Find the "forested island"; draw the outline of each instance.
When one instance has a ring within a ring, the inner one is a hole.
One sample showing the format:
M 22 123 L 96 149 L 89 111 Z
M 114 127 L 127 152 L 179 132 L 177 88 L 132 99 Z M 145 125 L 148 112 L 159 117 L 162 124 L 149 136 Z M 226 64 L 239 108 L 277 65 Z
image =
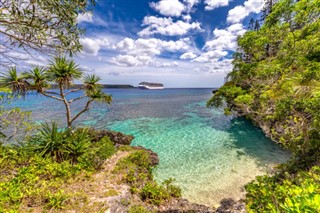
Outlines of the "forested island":
M 261 24 L 256 24 L 237 40 L 238 48 L 233 57 L 233 70 L 228 74 L 226 83 L 213 94 L 206 106 L 224 108 L 224 114 L 248 118 L 276 143 L 292 152 L 292 158 L 285 164 L 280 165 L 267 175 L 259 176 L 245 186 L 246 192 L 245 199 L 238 202 L 223 200 L 219 209 L 191 203 L 182 198 L 182 190 L 174 184 L 173 178 L 160 183 L 155 181 L 152 171 L 159 162 L 157 154 L 145 148 L 130 146 L 133 137 L 122 133 L 108 130 L 97 130 L 90 128 L 78 128 L 74 123 L 97 102 L 109 105 L 112 101 L 112 97 L 101 89 L 106 88 L 133 88 L 129 85 L 107 85 L 99 84 L 101 78 L 93 74 L 85 74 L 73 60 L 58 54 L 65 53 L 76 53 L 82 48 L 78 41 L 81 31 L 74 23 L 78 13 L 87 11 L 94 1 L 57 1 L 51 0 L 44 4 L 29 2 L 30 5 L 19 5 L 13 1 L 5 1 L 6 18 L 0 20 L 0 26 L 14 33 L 6 43 L 16 47 L 26 47 L 38 51 L 52 50 L 56 55 L 46 67 L 35 67 L 27 72 L 19 72 L 13 66 L 0 74 L 1 93 L 0 123 L 0 212 L 124 212 L 135 213 L 170 212 L 320 212 L 320 0 L 280 0 L 276 2 L 267 0 L 264 8 Z M 65 105 L 65 121 L 63 129 L 55 121 L 36 125 L 30 122 L 30 113 L 8 107 L 13 100 L 26 97 L 29 90 Z M 86 100 L 82 110 L 74 114 L 71 106 L 81 100 Z M 19 144 L 12 144 L 11 141 L 19 131 L 24 137 Z M 20 17 L 21 24 L 17 26 L 6 23 L 13 17 Z M 44 12 L 46 16 L 52 15 L 53 25 L 43 20 Z M 78 90 L 84 93 L 70 99 L 69 94 L 77 94 Z M 44 9 L 34 13 L 38 6 Z M 35 29 L 45 32 L 41 36 Z M 83 84 L 73 84 L 80 80 Z

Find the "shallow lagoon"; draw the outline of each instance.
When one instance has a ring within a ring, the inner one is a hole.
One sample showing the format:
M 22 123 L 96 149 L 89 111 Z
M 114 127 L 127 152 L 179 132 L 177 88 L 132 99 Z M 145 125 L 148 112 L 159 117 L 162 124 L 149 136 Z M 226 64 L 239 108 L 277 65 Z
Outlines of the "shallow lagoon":
M 183 189 L 183 195 L 191 201 L 209 205 L 217 205 L 220 199 L 228 197 L 238 199 L 243 193 L 243 185 L 251 180 L 257 175 L 263 174 L 276 164 L 287 161 L 289 154 L 264 136 L 260 130 L 244 119 L 232 119 L 224 115 L 221 109 L 206 109 L 205 103 L 211 95 L 211 89 L 176 89 L 154 90 L 122 89 L 110 89 L 106 90 L 113 95 L 113 104 L 107 107 L 101 104 L 95 104 L 90 111 L 80 118 L 77 125 L 93 127 L 103 129 L 107 128 L 134 135 L 135 139 L 132 145 L 141 145 L 154 151 L 160 156 L 160 163 L 154 173 L 159 182 L 172 177 L 176 179 L 176 183 Z M 37 121 L 44 121 L 54 119 L 63 124 L 64 120 L 64 109 L 63 104 L 35 94 L 29 94 L 25 100 L 18 100 L 12 105 L 38 113 L 33 113 L 32 118 Z

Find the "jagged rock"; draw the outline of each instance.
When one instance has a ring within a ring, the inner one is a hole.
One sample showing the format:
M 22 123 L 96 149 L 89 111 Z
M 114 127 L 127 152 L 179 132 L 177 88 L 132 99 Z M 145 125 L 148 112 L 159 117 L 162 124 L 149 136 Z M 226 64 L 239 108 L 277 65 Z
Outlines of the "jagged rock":
M 191 213 L 189 212 L 196 213 L 214 213 L 215 211 L 215 210 L 204 205 L 197 204 L 189 202 L 187 199 L 173 199 L 169 203 L 162 207 L 160 207 L 158 212 L 161 213 Z
M 154 152 L 150 149 L 145 148 L 141 146 L 135 146 L 134 148 L 138 150 L 144 150 L 149 153 L 149 158 L 152 165 L 155 166 L 159 164 L 159 158 L 157 154 L 157 153 Z
M 243 200 L 236 201 L 230 198 L 225 198 L 220 201 L 220 207 L 215 211 L 218 213 L 246 213 L 245 204 Z
M 127 135 L 119 132 L 108 130 L 96 130 L 91 128 L 90 130 L 89 128 L 89 133 L 93 138 L 93 140 L 91 141 L 95 142 L 101 140 L 102 138 L 106 136 L 110 138 L 110 140 L 116 144 L 126 145 L 130 145 L 132 141 L 134 138 L 135 137 L 131 135 Z

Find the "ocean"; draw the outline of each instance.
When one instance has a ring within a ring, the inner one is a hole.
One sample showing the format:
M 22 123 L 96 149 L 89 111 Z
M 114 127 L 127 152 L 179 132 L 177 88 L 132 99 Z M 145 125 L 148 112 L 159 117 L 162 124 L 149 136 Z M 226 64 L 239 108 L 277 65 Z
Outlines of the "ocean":
M 80 117 L 76 123 L 77 126 L 88 126 L 100 129 L 109 129 L 134 135 L 133 146 L 139 145 L 151 149 L 159 155 L 160 163 L 154 171 L 155 178 L 159 183 L 169 178 L 174 178 L 177 185 L 181 187 L 184 197 L 191 201 L 211 206 L 217 206 L 220 200 L 224 198 L 239 199 L 244 193 L 243 184 L 253 180 L 255 176 L 264 174 L 272 169 L 274 165 L 285 162 L 290 154 L 269 139 L 265 137 L 261 130 L 254 126 L 251 122 L 244 119 L 225 116 L 222 109 L 213 108 L 209 109 L 205 107 L 206 101 L 212 96 L 212 89 L 175 89 L 153 90 L 125 89 L 107 89 L 106 92 L 112 94 L 113 100 L 112 105 L 95 104 L 91 107 L 90 111 Z M 64 105 L 56 100 L 49 99 L 31 92 L 25 99 L 19 99 L 10 105 L 16 107 L 33 112 L 31 116 L 34 121 L 39 122 L 55 120 L 61 124 L 65 123 Z M 72 105 L 74 111 L 79 111 L 84 104 L 84 100 Z M 80 94 L 73 94 L 74 97 Z

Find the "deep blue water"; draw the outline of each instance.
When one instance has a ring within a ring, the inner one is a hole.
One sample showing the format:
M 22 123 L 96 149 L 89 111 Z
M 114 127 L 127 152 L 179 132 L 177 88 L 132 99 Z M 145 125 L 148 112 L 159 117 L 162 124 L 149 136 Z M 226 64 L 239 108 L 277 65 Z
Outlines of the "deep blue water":
M 154 173 L 159 182 L 171 177 L 175 178 L 177 183 L 183 190 L 183 195 L 192 201 L 215 206 L 219 200 L 226 197 L 239 198 L 243 193 L 243 185 L 258 175 L 263 174 L 275 164 L 286 161 L 289 154 L 264 136 L 260 130 L 244 119 L 233 119 L 224 115 L 221 109 L 209 109 L 205 107 L 206 101 L 210 98 L 212 89 L 175 89 L 153 90 L 125 89 L 109 89 L 105 91 L 113 95 L 113 103 L 109 106 L 102 104 L 94 104 L 88 112 L 80 117 L 76 124 L 80 126 L 90 126 L 101 129 L 106 128 L 134 135 L 133 145 L 141 145 L 155 151 L 160 156 L 160 164 Z M 65 123 L 64 105 L 58 101 L 49 99 L 35 94 L 29 94 L 25 100 L 21 99 L 13 103 L 13 105 L 34 112 L 31 117 L 36 121 L 42 121 L 55 120 L 62 124 Z M 72 106 L 74 111 L 79 111 L 84 104 L 84 100 Z M 81 93 L 72 95 L 75 97 Z

